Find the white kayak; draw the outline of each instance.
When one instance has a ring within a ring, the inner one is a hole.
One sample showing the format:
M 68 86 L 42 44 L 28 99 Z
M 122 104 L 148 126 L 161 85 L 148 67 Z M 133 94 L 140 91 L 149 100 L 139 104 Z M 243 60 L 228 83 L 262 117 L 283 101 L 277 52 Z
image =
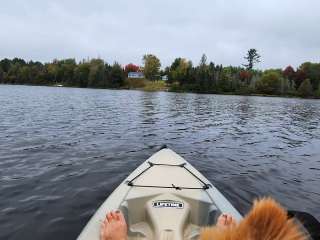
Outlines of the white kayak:
M 106 200 L 96 212 L 87 224 L 77 239 L 80 240 L 99 240 L 99 231 L 101 223 L 105 218 L 107 212 L 118 209 L 122 211 L 126 219 L 128 226 L 128 239 L 167 239 L 178 240 L 187 239 L 189 240 L 198 239 L 201 227 L 211 225 L 215 223 L 218 216 L 222 213 L 227 213 L 231 214 L 238 220 L 242 219 L 241 215 L 230 203 L 208 180 L 183 158 L 170 149 L 165 148 L 154 154 L 128 176 L 114 191 Z

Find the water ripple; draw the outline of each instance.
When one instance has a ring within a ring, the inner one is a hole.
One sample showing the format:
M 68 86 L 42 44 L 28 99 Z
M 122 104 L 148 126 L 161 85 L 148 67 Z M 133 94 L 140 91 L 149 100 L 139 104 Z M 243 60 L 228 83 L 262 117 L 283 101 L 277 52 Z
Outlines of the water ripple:
M 319 218 L 320 186 L 320 101 L 313 100 L 232 96 L 165 93 L 152 93 L 136 91 L 99 90 L 87 89 L 11 86 L 0 85 L 0 239 L 75 239 L 94 211 L 124 178 L 143 161 L 165 143 L 187 159 L 215 184 L 240 211 L 245 212 L 249 209 L 253 199 L 260 196 L 270 195 L 274 197 L 288 208 L 310 212 Z

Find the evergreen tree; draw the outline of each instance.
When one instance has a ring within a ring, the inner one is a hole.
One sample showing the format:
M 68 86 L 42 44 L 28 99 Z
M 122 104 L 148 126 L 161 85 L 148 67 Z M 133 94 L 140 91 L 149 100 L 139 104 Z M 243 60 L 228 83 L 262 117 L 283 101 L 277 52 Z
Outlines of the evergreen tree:
M 246 56 L 244 57 L 247 61 L 248 62 L 247 64 L 243 64 L 243 66 L 247 68 L 247 70 L 252 70 L 254 66 L 254 64 L 259 63 L 260 61 L 261 56 L 258 53 L 256 49 L 249 49 Z
M 110 76 L 111 82 L 111 86 L 115 88 L 118 88 L 122 86 L 124 82 L 124 72 L 121 66 L 121 65 L 116 62 L 115 62 L 112 67 L 111 69 Z
M 0 67 L 0 83 L 3 83 L 4 81 L 4 72 L 1 66 Z

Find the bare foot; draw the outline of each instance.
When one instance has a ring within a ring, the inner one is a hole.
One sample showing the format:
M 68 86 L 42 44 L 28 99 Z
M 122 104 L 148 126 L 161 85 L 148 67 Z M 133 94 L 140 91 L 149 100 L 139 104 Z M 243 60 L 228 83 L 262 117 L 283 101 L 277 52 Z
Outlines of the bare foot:
M 228 214 L 221 214 L 218 219 L 216 225 L 217 226 L 223 228 L 234 226 L 236 225 L 236 221 L 232 215 Z
M 102 223 L 100 231 L 100 240 L 127 240 L 127 225 L 125 219 L 123 215 L 120 211 L 112 211 L 107 214 L 105 219 Z

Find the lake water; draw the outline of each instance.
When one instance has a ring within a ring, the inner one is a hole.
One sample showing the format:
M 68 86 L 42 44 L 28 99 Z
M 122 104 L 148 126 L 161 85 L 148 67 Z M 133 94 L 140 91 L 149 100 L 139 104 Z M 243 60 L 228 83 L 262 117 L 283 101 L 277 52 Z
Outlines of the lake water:
M 0 239 L 75 239 L 96 209 L 125 177 L 152 154 L 156 152 L 162 144 L 166 144 L 189 161 L 201 172 L 243 213 L 249 209 L 253 199 L 260 196 L 272 196 L 288 208 L 309 212 L 320 218 L 320 100 L 314 100 L 236 96 L 186 94 L 116 90 L 104 90 L 0 85 Z

